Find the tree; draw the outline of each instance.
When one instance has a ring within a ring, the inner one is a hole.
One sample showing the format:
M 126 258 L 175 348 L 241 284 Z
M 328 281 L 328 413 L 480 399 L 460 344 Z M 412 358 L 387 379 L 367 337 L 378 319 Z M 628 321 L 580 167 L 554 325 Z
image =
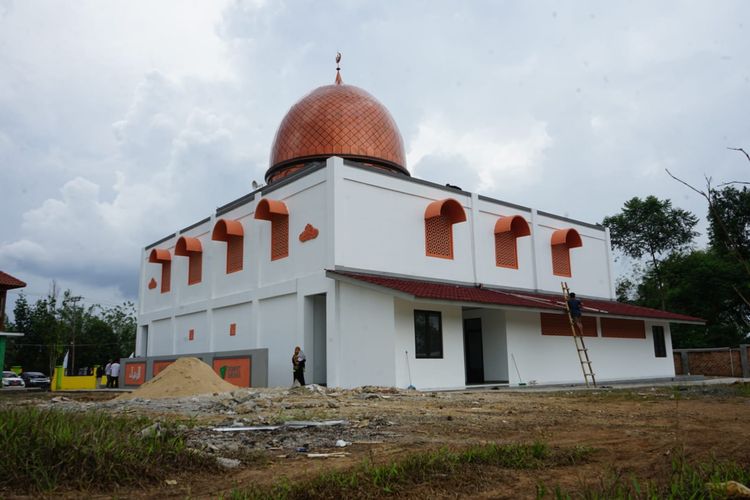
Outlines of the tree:
M 737 262 L 710 248 L 705 250 L 697 250 L 687 253 L 675 253 L 665 259 L 661 264 L 661 275 L 665 292 L 664 299 L 669 310 L 706 319 L 706 325 L 672 325 L 674 347 L 681 348 L 715 346 L 733 346 L 747 341 L 747 330 L 750 317 L 750 308 L 735 294 L 734 289 L 747 290 L 749 286 Z M 662 297 L 658 290 L 659 284 L 652 268 L 642 276 L 642 280 L 635 286 L 634 303 L 652 308 L 661 302 Z
M 664 286 L 660 263 L 666 256 L 688 249 L 697 233 L 693 230 L 699 219 L 690 212 L 677 208 L 673 208 L 670 200 L 660 200 L 654 196 L 648 196 L 645 200 L 635 197 L 625 203 L 621 213 L 604 218 L 603 225 L 609 228 L 612 245 L 629 257 L 636 259 L 647 257 L 655 277 L 662 310 L 666 308 Z
M 63 294 L 62 301 L 58 298 L 57 290 L 53 283 L 51 292 L 31 306 L 25 295 L 19 296 L 14 309 L 14 323 L 8 325 L 10 330 L 24 332 L 25 336 L 20 339 L 13 339 L 9 342 L 6 357 L 9 365 L 21 365 L 25 370 L 50 371 L 59 364 L 66 350 L 70 350 L 69 367 L 92 367 L 111 359 L 129 355 L 134 350 L 136 327 L 135 307 L 130 301 L 118 306 L 103 308 L 97 305 L 86 307 L 78 303 L 82 300 L 67 289 Z

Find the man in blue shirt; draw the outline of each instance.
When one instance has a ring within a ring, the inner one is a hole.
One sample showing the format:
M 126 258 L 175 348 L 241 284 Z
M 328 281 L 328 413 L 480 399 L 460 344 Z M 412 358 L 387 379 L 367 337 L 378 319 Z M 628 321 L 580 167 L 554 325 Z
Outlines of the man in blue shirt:
M 568 306 L 570 314 L 581 335 L 583 335 L 582 314 L 581 310 L 582 306 L 582 302 L 576 298 L 576 293 L 569 293 Z

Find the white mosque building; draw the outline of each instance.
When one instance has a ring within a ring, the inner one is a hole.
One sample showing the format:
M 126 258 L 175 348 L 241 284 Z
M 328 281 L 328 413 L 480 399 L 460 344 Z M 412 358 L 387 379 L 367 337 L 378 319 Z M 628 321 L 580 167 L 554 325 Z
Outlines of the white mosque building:
M 293 105 L 279 126 L 272 147 L 266 185 L 217 209 L 205 218 L 144 248 L 141 260 L 136 358 L 124 360 L 122 385 L 136 387 L 181 356 L 199 356 L 226 379 L 240 386 L 289 386 L 292 382 L 291 358 L 295 346 L 301 346 L 307 357 L 306 382 L 343 387 L 374 385 L 424 389 L 465 387 L 474 384 L 583 383 L 581 366 L 561 299 L 561 281 L 565 281 L 584 303 L 584 334 L 597 381 L 674 377 L 670 323 L 702 323 L 701 319 L 616 302 L 610 238 L 604 227 L 411 177 L 407 169 L 402 138 L 388 110 L 365 90 L 343 83 L 337 73 L 336 84 L 318 87 Z

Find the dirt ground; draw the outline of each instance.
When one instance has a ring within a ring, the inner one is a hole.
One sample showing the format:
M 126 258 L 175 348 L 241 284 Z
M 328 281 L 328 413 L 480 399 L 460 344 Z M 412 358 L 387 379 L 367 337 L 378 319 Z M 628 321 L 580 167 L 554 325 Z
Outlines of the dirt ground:
M 671 458 L 682 449 L 688 460 L 697 462 L 718 458 L 750 465 L 750 384 L 737 384 L 546 392 L 540 389 L 531 392 L 486 390 L 435 393 L 368 387 L 347 391 L 328 389 L 316 386 L 291 389 L 241 390 L 231 393 L 174 400 L 151 400 L 113 401 L 114 394 L 105 392 L 68 394 L 1 394 L 0 404 L 51 406 L 74 411 L 91 410 L 138 415 L 189 422 L 185 429 L 189 445 L 221 457 L 241 459 L 239 465 L 217 474 L 175 477 L 176 483 L 147 490 L 116 492 L 117 496 L 148 498 L 213 498 L 253 484 L 269 484 L 284 477 L 294 481 L 323 470 L 351 468 L 365 460 L 381 464 L 411 453 L 448 447 L 460 450 L 471 444 L 544 442 L 553 447 L 587 446 L 594 449 L 587 464 L 528 471 L 487 468 L 480 481 L 451 478 L 413 488 L 402 495 L 412 497 L 535 498 L 537 485 L 577 492 L 586 484 L 597 484 L 612 476 L 637 477 L 641 481 L 662 479 L 669 475 Z M 290 426 L 232 432 L 216 432 L 217 427 L 272 426 L 291 421 L 308 421 Z M 310 458 L 309 453 L 345 453 L 337 458 Z M 307 426 L 331 420 L 344 420 L 325 426 Z M 337 439 L 349 442 L 345 447 L 335 447 Z

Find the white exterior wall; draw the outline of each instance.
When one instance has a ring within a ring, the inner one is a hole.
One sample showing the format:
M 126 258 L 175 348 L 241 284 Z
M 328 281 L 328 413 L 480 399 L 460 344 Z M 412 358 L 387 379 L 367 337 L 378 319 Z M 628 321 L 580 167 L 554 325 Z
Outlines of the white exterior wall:
M 585 225 L 573 223 L 542 215 L 537 215 L 536 225 L 532 229 L 532 235 L 536 235 L 535 244 L 537 248 L 536 257 L 539 280 L 538 289 L 555 293 L 561 293 L 560 281 L 566 281 L 571 289 L 579 295 L 586 295 L 614 299 L 610 278 L 608 245 L 606 233 L 603 229 L 595 229 Z M 557 229 L 573 228 L 577 230 L 581 237 L 583 245 L 569 250 L 572 277 L 565 277 L 557 276 L 552 273 L 551 240 L 552 233 Z
M 560 293 L 560 281 L 567 281 L 572 290 L 582 296 L 613 298 L 607 234 L 603 228 L 536 213 L 530 210 L 449 189 L 445 189 L 347 165 L 337 159 L 334 174 L 335 194 L 335 264 L 340 267 L 432 279 Z M 453 259 L 429 257 L 425 252 L 425 210 L 431 202 L 451 197 L 463 205 L 468 221 L 453 225 Z M 497 267 L 495 263 L 494 227 L 500 216 L 520 215 L 526 219 L 531 229 L 532 236 L 517 238 L 518 269 Z M 583 246 L 570 251 L 572 277 L 555 276 L 552 271 L 550 238 L 555 229 L 576 228 L 583 241 Z
M 411 384 L 418 389 L 432 389 L 464 386 L 465 380 L 462 310 L 460 306 L 395 299 L 396 347 L 395 351 L 396 369 L 396 386 L 404 388 L 409 386 L 409 370 L 411 375 Z M 415 339 L 414 314 L 414 310 L 441 311 L 443 338 L 443 359 L 417 359 L 415 355 Z M 408 352 L 408 368 L 406 352 Z
M 248 302 L 231 306 L 214 309 L 212 315 L 213 351 L 227 351 L 257 348 L 255 327 L 256 323 L 255 319 L 252 314 L 252 303 Z M 232 323 L 236 324 L 236 334 L 230 337 L 230 326 Z
M 272 387 L 277 386 L 291 386 L 293 381 L 292 358 L 297 341 L 297 332 L 298 328 L 296 311 L 297 305 L 297 294 L 290 294 L 282 296 L 259 301 L 259 316 L 258 345 L 269 349 L 268 356 L 268 385 Z
M 365 385 L 395 386 L 396 380 L 393 354 L 395 347 L 394 300 L 392 295 L 345 283 L 339 283 L 337 287 L 338 313 L 337 318 L 335 351 L 339 370 L 339 378 L 336 385 L 343 387 L 353 387 Z M 328 359 L 333 358 L 333 352 L 328 351 Z
M 341 163 L 337 171 L 335 200 L 336 214 L 336 243 L 335 264 L 339 266 L 438 279 L 473 282 L 474 278 L 471 239 L 470 197 L 455 191 L 450 192 L 397 178 L 348 166 Z M 430 203 L 445 198 L 454 198 L 462 205 L 467 213 L 467 222 L 453 224 L 454 259 L 427 257 L 425 253 L 425 210 Z
M 539 313 L 532 312 L 506 311 L 507 327 L 509 370 L 509 380 L 511 385 L 535 381 L 540 384 L 555 383 L 583 383 L 583 377 L 580 363 L 572 336 L 542 336 Z M 646 322 L 646 339 L 628 339 L 593 337 L 586 337 L 585 342 L 597 381 L 671 377 L 675 377 L 674 364 L 671 354 L 671 338 L 667 324 Z M 667 352 L 667 358 L 655 358 L 651 327 L 655 323 L 665 327 L 665 341 Z M 520 381 L 510 355 L 514 356 L 521 379 Z
M 521 237 L 516 240 L 517 247 L 518 269 L 505 268 L 496 266 L 494 226 L 501 217 L 518 215 L 524 218 L 530 226 L 533 235 L 534 230 L 530 212 L 510 206 L 506 206 L 482 200 L 477 200 L 477 207 L 473 214 L 477 221 L 475 238 L 476 242 L 477 266 L 478 282 L 482 283 L 500 285 L 511 288 L 536 289 L 533 270 L 534 262 L 532 246 L 532 236 Z
M 173 353 L 174 345 L 174 334 L 172 326 L 172 322 L 170 318 L 156 321 L 151 324 L 148 337 L 150 345 L 148 351 L 150 354 L 156 356 L 169 355 Z

